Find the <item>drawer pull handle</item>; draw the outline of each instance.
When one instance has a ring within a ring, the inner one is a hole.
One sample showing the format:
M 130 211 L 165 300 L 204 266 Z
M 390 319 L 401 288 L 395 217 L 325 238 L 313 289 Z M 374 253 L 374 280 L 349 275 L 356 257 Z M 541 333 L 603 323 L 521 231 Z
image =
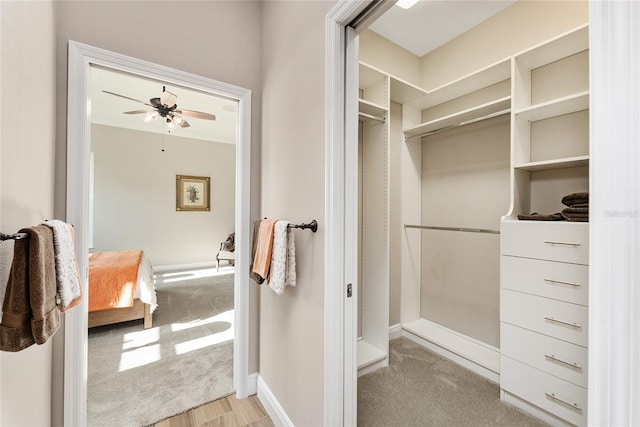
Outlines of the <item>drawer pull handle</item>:
M 547 282 L 551 283 L 562 284 L 577 287 L 581 287 L 581 284 L 563 281 L 553 279 L 549 279 L 545 278 L 544 281 Z
M 545 354 L 544 357 L 556 362 L 563 364 L 576 369 L 582 371 L 582 367 L 576 363 L 571 363 L 556 357 L 555 355 L 551 355 Z
M 576 323 L 572 323 L 556 319 L 552 317 L 546 317 L 545 315 L 544 319 L 549 321 L 552 322 L 557 323 L 568 326 L 578 329 L 582 329 L 580 325 Z
M 579 412 L 580 413 L 582 413 L 582 408 L 576 403 L 570 403 L 564 400 L 557 397 L 556 397 L 554 393 L 548 393 L 544 392 L 547 397 L 565 405 Z
M 582 245 L 579 243 L 564 242 L 556 241 L 544 241 L 545 244 L 556 245 L 572 246 L 577 247 Z

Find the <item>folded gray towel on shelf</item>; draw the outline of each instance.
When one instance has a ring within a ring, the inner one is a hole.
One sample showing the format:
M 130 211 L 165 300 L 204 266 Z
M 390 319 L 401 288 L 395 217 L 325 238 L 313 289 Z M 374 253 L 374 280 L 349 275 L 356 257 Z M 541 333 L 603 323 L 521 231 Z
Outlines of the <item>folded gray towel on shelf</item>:
M 561 221 L 565 219 L 561 213 L 547 214 L 534 213 L 530 214 L 519 214 L 518 217 L 519 220 L 524 220 L 545 221 Z
M 589 192 L 577 192 L 579 193 L 574 193 L 567 195 L 562 198 L 562 203 L 566 206 L 572 207 L 579 204 L 589 204 Z

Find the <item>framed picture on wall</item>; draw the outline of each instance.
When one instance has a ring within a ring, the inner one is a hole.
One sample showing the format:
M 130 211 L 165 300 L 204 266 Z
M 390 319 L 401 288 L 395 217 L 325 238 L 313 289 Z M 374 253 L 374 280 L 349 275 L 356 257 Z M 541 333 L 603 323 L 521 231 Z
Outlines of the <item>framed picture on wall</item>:
M 176 175 L 176 211 L 210 211 L 210 177 L 191 176 L 181 175 Z

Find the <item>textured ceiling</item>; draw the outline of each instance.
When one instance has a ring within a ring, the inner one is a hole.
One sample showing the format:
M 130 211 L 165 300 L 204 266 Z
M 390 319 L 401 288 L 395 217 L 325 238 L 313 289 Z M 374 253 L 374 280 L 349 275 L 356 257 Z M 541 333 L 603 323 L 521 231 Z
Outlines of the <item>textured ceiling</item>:
M 216 115 L 216 121 L 205 120 L 197 118 L 185 117 L 191 126 L 187 128 L 177 127 L 170 131 L 172 135 L 196 139 L 235 144 L 236 140 L 237 102 L 186 88 L 128 74 L 104 69 L 97 67 L 91 67 L 91 123 L 157 133 L 166 133 L 168 129 L 163 121 L 159 119 L 148 123 L 144 122 L 145 114 L 139 114 L 131 115 L 122 113 L 126 111 L 151 109 L 143 104 L 104 93 L 104 90 L 116 93 L 148 103 L 151 98 L 161 96 L 163 84 L 166 90 L 176 95 L 178 108 L 200 111 Z
M 514 3 L 516 0 L 420 0 L 417 4 L 407 10 L 394 6 L 368 28 L 416 55 L 421 57 L 465 32 Z

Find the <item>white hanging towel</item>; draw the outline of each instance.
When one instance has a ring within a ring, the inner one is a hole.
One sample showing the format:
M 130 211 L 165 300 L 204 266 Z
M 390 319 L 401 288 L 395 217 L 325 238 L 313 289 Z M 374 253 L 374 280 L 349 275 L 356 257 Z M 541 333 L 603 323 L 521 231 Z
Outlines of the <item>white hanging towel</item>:
M 74 244 L 74 235 L 72 225 L 59 220 L 50 220 L 42 223 L 51 228 L 53 232 L 53 241 L 55 257 L 55 265 L 57 288 L 57 294 L 58 304 L 61 310 L 64 311 L 76 305 L 80 302 L 81 294 L 81 288 L 77 263 L 75 255 Z
M 274 229 L 273 250 L 272 249 L 269 283 L 270 288 L 279 295 L 283 293 L 286 286 L 296 286 L 295 243 L 294 238 L 295 234 L 288 227 L 289 221 L 280 220 L 276 222 Z

